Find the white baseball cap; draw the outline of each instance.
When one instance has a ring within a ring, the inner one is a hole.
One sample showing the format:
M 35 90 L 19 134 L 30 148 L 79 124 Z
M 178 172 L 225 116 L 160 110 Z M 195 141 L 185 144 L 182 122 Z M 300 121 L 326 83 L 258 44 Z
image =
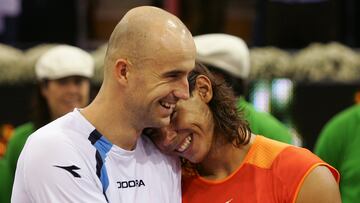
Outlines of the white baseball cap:
M 41 56 L 37 61 L 35 65 L 35 70 L 36 76 L 38 80 L 47 79 L 53 80 L 70 76 L 81 76 L 89 78 L 93 77 L 94 71 L 94 61 L 90 54 L 83 50 L 79 48 L 73 46 L 67 45 L 60 45 L 54 47 L 50 49 Z
M 226 34 L 206 34 L 204 35 L 195 36 L 194 38 L 197 51 L 197 55 L 196 59 L 200 62 L 220 69 L 229 73 L 237 77 L 245 79 L 248 78 L 250 71 L 250 61 L 249 50 L 245 42 L 241 38 L 234 36 Z

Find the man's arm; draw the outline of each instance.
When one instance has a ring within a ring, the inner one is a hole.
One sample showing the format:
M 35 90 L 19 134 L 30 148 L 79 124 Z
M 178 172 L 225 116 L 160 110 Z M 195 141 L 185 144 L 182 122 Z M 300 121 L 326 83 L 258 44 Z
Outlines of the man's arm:
M 320 203 L 324 202 L 329 203 L 341 203 L 341 198 L 338 184 L 335 179 L 333 175 L 327 167 L 323 166 L 318 166 L 308 174 L 303 183 L 301 187 L 297 198 L 295 203 Z

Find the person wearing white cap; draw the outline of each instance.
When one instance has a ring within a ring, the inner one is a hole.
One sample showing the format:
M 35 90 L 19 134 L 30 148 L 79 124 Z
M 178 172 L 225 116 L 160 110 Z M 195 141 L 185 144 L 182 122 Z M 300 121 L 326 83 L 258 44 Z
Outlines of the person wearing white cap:
M 207 34 L 195 36 L 194 38 L 197 50 L 197 60 L 205 65 L 216 75 L 225 79 L 226 82 L 231 86 L 234 91 L 234 95 L 238 97 L 238 107 L 243 110 L 245 118 L 249 123 L 252 132 L 269 138 L 287 143 L 292 143 L 292 136 L 288 128 L 270 114 L 263 112 L 256 111 L 254 107 L 244 99 L 246 92 L 247 81 L 250 71 L 250 61 L 249 50 L 245 42 L 241 38 L 226 34 L 215 33 L 213 34 Z
M 158 128 L 170 124 L 170 118 L 178 101 L 189 99 L 189 94 L 187 77 L 194 67 L 196 54 L 196 50 L 193 38 L 190 32 L 182 22 L 175 16 L 159 8 L 148 6 L 141 6 L 129 10 L 116 26 L 110 37 L 104 60 L 104 78 L 98 94 L 90 104 L 82 109 L 78 108 L 41 128 L 35 132 L 28 138 L 18 160 L 13 190 L 11 199 L 13 203 L 36 202 L 116 202 L 181 203 L 181 183 L 180 164 L 179 160 L 161 153 L 147 136 L 141 135 L 145 128 Z
M 35 71 L 38 82 L 38 88 L 34 94 L 32 110 L 33 112 L 31 121 L 16 128 L 9 142 L 7 150 L 4 158 L 8 163 L 10 170 L 12 180 L 14 179 L 16 164 L 21 151 L 29 135 L 42 126 L 62 116 L 71 111 L 76 107 L 81 108 L 85 106 L 89 103 L 90 87 L 90 79 L 94 73 L 94 61 L 90 54 L 79 48 L 68 45 L 57 45 L 44 53 L 37 61 L 35 65 Z M 12 181 L 9 187 L 12 188 Z

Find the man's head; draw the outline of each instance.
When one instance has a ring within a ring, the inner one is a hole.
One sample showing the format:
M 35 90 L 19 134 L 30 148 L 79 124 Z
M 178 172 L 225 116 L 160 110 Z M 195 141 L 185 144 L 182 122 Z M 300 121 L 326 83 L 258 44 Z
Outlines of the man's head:
M 235 98 L 232 94 L 232 92 L 222 80 L 213 76 L 203 65 L 197 64 L 194 70 L 190 73 L 188 78 L 189 82 L 189 88 L 191 96 L 187 101 L 179 101 L 172 116 L 170 125 L 159 130 L 149 130 L 153 133 L 149 133 L 156 144 L 162 151 L 172 154 L 173 153 L 185 158 L 194 163 L 201 162 L 205 157 L 214 147 L 228 143 L 239 146 L 247 142 L 250 136 L 250 131 L 246 122 L 240 116 L 235 104 Z
M 194 37 L 195 42 L 197 50 L 197 55 L 196 59 L 200 62 L 204 64 L 216 75 L 221 77 L 225 79 L 228 84 L 232 87 L 236 95 L 237 96 L 244 95 L 246 88 L 246 81 L 249 75 L 250 71 L 250 59 L 249 52 L 248 48 L 246 44 L 241 38 L 234 36 L 226 34 L 205 34 Z
M 126 114 L 131 123 L 136 123 L 136 128 L 153 127 L 161 127 L 170 123 L 170 115 L 179 99 L 185 99 L 189 98 L 187 76 L 194 66 L 196 50 L 194 42 L 191 34 L 183 23 L 175 16 L 161 9 L 148 6 L 134 8 L 125 14 L 125 15 L 115 28 L 110 38 L 105 60 L 105 64 L 103 89 L 118 94 L 123 104 L 121 112 Z
M 83 107 L 88 104 L 89 100 L 90 86 L 90 79 L 93 75 L 94 71 L 94 62 L 91 56 L 85 51 L 73 46 L 65 45 L 60 45 L 52 48 L 43 54 L 38 60 L 35 67 L 36 76 L 40 83 L 40 95 L 44 98 L 48 108 L 49 119 L 52 120 L 57 118 L 71 111 L 76 107 Z

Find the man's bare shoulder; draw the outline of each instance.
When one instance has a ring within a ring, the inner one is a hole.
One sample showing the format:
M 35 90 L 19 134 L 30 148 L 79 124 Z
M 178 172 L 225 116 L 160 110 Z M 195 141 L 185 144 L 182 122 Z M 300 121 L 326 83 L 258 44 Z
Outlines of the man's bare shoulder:
M 311 171 L 305 179 L 300 189 L 299 194 L 297 198 L 296 203 L 317 203 L 321 202 L 332 203 L 337 203 L 341 202 L 341 198 L 338 184 L 330 170 L 325 166 L 317 166 Z

